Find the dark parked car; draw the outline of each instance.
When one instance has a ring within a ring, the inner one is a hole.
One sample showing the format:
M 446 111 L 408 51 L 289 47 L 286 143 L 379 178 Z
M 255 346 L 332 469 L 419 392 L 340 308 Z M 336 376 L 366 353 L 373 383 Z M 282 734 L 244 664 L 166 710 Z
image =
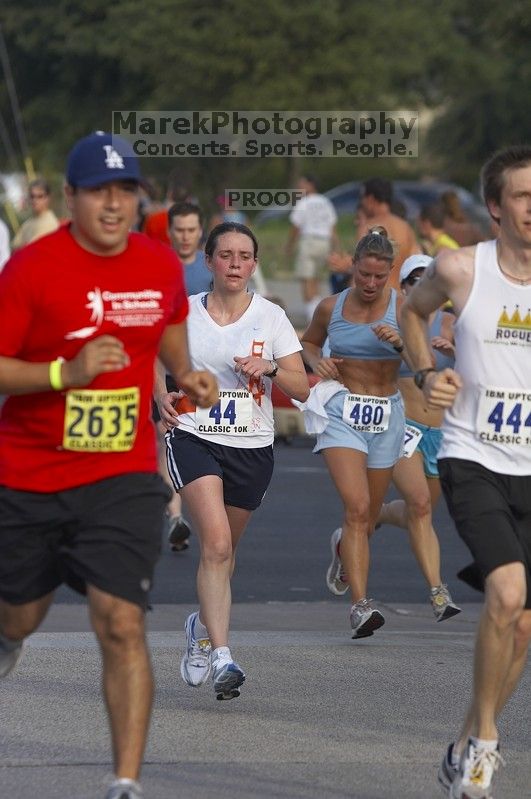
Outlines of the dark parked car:
M 456 192 L 466 214 L 487 233 L 490 218 L 484 204 L 469 191 L 455 184 L 435 181 L 431 182 L 408 180 L 393 181 L 395 200 L 402 205 L 405 209 L 408 220 L 414 222 L 417 217 L 422 206 L 437 202 L 443 193 L 451 190 Z M 338 215 L 349 214 L 353 215 L 359 203 L 361 181 L 352 181 L 340 185 L 324 193 L 332 202 Z M 288 213 L 288 211 L 275 210 L 261 212 L 254 221 L 259 224 L 273 218 L 278 218 Z

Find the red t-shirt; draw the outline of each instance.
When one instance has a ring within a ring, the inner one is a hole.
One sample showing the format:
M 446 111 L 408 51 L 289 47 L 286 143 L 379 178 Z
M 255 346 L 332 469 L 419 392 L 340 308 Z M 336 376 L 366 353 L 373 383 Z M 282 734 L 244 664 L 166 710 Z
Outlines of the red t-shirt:
M 144 222 L 142 232 L 150 238 L 161 241 L 171 247 L 171 243 L 168 232 L 168 211 L 164 209 L 152 213 L 147 216 Z
M 77 243 L 66 226 L 15 253 L 0 275 L 0 355 L 33 362 L 49 362 L 59 357 L 71 360 L 87 341 L 106 333 L 122 340 L 131 364 L 121 371 L 100 375 L 86 388 L 10 396 L 0 410 L 0 484 L 16 489 L 40 492 L 54 492 L 133 471 L 157 471 L 156 444 L 151 415 L 154 361 L 165 325 L 182 323 L 189 310 L 180 263 L 169 247 L 132 232 L 125 252 L 108 258 L 89 253 Z

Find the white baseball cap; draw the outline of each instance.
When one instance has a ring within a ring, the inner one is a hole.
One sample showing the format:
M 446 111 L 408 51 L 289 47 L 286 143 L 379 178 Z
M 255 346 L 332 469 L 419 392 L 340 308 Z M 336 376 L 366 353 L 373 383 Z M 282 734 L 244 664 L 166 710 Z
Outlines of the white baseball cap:
M 414 270 L 427 268 L 431 263 L 433 259 L 432 257 L 426 254 L 415 254 L 408 257 L 403 263 L 400 269 L 399 279 L 401 283 L 405 281 Z

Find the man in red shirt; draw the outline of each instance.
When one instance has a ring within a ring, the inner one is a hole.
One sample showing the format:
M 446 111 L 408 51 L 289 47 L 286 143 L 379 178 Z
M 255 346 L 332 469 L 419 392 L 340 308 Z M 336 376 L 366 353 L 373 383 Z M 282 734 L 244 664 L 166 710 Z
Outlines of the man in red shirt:
M 106 799 L 137 799 L 143 795 L 137 781 L 146 738 L 152 699 L 152 678 L 144 631 L 144 612 L 158 554 L 167 490 L 157 472 L 156 443 L 150 414 L 154 363 L 157 352 L 175 381 L 204 408 L 217 400 L 217 385 L 211 373 L 190 370 L 186 326 L 188 304 L 181 271 L 170 248 L 129 231 L 136 216 L 140 175 L 137 159 L 128 142 L 108 134 L 92 134 L 76 144 L 69 156 L 65 191 L 73 222 L 15 253 L 0 275 L 0 394 L 8 395 L 0 414 L 0 678 L 10 672 L 21 653 L 23 639 L 37 628 L 45 616 L 58 586 L 64 582 L 88 596 L 91 621 L 102 650 L 104 695 L 110 719 L 116 776 Z

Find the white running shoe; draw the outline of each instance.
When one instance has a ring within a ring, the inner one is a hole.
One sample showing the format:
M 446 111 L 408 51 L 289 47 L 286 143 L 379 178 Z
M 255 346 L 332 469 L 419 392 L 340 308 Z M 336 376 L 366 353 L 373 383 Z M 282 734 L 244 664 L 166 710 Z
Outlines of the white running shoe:
M 23 647 L 23 642 L 21 641 L 14 642 L 7 639 L 0 635 L 0 678 L 6 677 L 15 667 L 22 653 Z
M 229 647 L 219 647 L 212 653 L 212 675 L 214 691 L 218 700 L 229 700 L 240 696 L 240 688 L 245 680 L 245 675 L 239 664 L 233 661 Z
M 373 635 L 374 631 L 382 626 L 386 622 L 383 616 L 378 610 L 374 608 L 370 599 L 364 598 L 352 605 L 350 616 L 350 622 L 353 633 L 352 638 L 358 638 L 367 637 Z
M 462 755 L 457 775 L 451 785 L 449 796 L 453 799 L 493 799 L 492 782 L 495 771 L 504 763 L 499 751 L 499 746 L 495 749 L 487 749 L 473 744 L 469 738 L 467 746 Z
M 326 574 L 326 581 L 328 589 L 334 594 L 339 596 L 345 594 L 349 587 L 341 562 L 339 551 L 339 545 L 342 533 L 342 528 L 338 528 L 331 534 L 330 544 L 332 556 L 331 562 Z
M 133 780 L 125 779 L 116 779 L 110 786 L 106 794 L 105 799 L 143 799 L 144 795 L 141 787 L 139 783 Z
M 181 661 L 180 669 L 183 680 L 191 687 L 198 687 L 205 683 L 210 674 L 211 668 L 211 646 L 209 638 L 196 639 L 195 634 L 195 626 L 199 616 L 199 612 L 195 612 L 189 615 L 185 623 L 186 643 L 187 649 Z
M 454 616 L 462 611 L 453 601 L 446 584 L 442 584 L 430 590 L 430 599 L 433 611 L 437 622 L 441 622 Z

